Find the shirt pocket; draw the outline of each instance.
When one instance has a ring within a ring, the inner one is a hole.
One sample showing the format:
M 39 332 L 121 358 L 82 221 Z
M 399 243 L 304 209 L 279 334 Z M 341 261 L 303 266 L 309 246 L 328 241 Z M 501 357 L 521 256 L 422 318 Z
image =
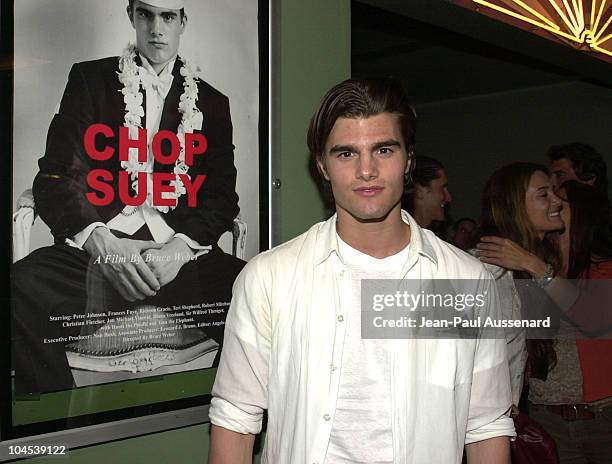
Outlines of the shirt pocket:
M 426 381 L 428 384 L 450 389 L 454 389 L 457 385 L 471 383 L 475 349 L 475 340 L 458 339 L 428 339 L 426 342 Z

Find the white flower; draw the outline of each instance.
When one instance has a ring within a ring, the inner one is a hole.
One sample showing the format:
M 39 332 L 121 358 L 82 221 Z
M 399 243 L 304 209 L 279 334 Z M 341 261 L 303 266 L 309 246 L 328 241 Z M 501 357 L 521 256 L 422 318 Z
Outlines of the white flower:
M 178 174 L 187 174 L 189 167 L 185 165 L 185 132 L 191 133 L 195 129 L 201 129 L 203 116 L 196 104 L 198 97 L 198 87 L 195 79 L 199 77 L 192 69 L 183 58 L 179 58 L 183 64 L 180 69 L 180 73 L 184 78 L 184 91 L 181 96 L 178 110 L 183 117 L 177 129 L 177 134 L 181 146 L 180 153 L 174 168 L 175 179 L 169 183 L 174 187 L 174 192 L 165 193 L 164 198 L 172 198 L 178 205 L 178 198 L 186 193 L 186 189 Z M 138 128 L 142 127 L 141 120 L 144 116 L 143 99 L 143 94 L 141 90 L 142 78 L 139 73 L 139 67 L 135 64 L 136 52 L 136 45 L 128 44 L 119 60 L 119 67 L 118 78 L 123 87 L 120 91 L 124 97 L 125 109 L 124 124 L 129 130 L 130 138 L 135 139 L 138 135 Z M 133 190 L 138 191 L 138 174 L 142 172 L 147 173 L 147 194 L 146 203 L 164 214 L 177 206 L 154 206 L 152 200 L 152 178 L 153 166 L 147 162 L 139 163 L 136 149 L 130 149 L 127 161 L 121 161 L 121 167 L 130 174 Z M 200 72 L 199 67 L 196 72 Z
M 203 116 L 202 112 L 198 111 L 191 117 L 190 122 L 194 130 L 201 130 L 202 128 L 203 120 Z

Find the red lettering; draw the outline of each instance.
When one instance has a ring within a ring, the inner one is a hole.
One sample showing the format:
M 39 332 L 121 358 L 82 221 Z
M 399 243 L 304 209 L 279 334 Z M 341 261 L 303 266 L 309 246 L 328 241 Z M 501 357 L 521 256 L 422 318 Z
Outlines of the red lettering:
M 122 161 L 127 161 L 130 148 L 138 148 L 138 162 L 143 163 L 147 161 L 148 156 L 147 151 L 147 130 L 144 128 L 138 128 L 138 139 L 131 139 L 130 136 L 128 127 L 123 126 L 119 128 L 119 159 Z
M 162 164 L 168 164 L 166 165 L 174 164 L 180 155 L 180 142 L 176 134 L 167 130 L 161 130 L 154 135 L 152 143 L 152 149 L 155 160 Z M 171 147 L 170 155 L 165 155 L 163 154 L 161 145 L 164 140 L 169 140 Z
M 205 179 L 207 175 L 201 174 L 196 176 L 195 181 L 193 184 L 187 174 L 179 174 L 179 176 L 182 181 L 187 193 L 188 199 L 188 207 L 197 207 L 197 194 Z
M 193 165 L 193 154 L 204 154 L 207 149 L 207 138 L 203 134 L 195 133 L 185 133 L 185 161 L 186 165 L 191 166 Z
M 113 176 L 111 172 L 104 169 L 92 169 L 87 176 L 87 184 L 93 189 L 103 195 L 99 196 L 93 192 L 87 192 L 86 196 L 90 203 L 95 206 L 105 206 L 110 204 L 114 198 L 114 194 L 113 187 L 106 182 L 112 182 Z
M 137 179 L 137 193 L 135 197 L 130 197 L 129 192 L 130 179 L 129 174 L 125 171 L 119 171 L 119 197 L 123 204 L 130 206 L 139 206 L 145 202 L 147 194 L 147 174 L 144 172 L 139 172 Z
M 166 184 L 175 179 L 175 175 L 172 173 L 153 173 L 153 206 L 176 206 L 177 202 L 175 198 L 164 198 L 161 193 L 170 192 L 174 192 L 175 190 L 174 186 Z
M 107 139 L 114 136 L 112 129 L 108 126 L 104 124 L 92 124 L 87 129 L 84 135 L 84 148 L 89 157 L 95 160 L 102 161 L 107 160 L 112 157 L 115 150 L 107 146 L 104 150 L 100 151 L 96 149 L 95 142 L 96 135 L 100 134 L 105 135 Z

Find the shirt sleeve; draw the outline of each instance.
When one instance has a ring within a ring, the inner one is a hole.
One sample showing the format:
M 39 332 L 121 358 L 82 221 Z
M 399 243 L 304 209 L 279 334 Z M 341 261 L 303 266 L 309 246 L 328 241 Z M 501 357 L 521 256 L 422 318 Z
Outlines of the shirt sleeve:
M 206 246 L 201 245 L 197 242 L 186 235 L 181 233 L 178 233 L 173 236 L 179 238 L 182 240 L 188 245 L 190 249 L 194 251 L 194 258 L 198 259 L 197 258 L 205 254 L 209 253 L 212 248 L 212 245 L 204 245 Z
M 569 334 L 581 338 L 588 337 L 601 338 L 610 338 L 612 331 L 612 311 L 610 311 L 610 303 L 612 296 L 612 259 L 591 266 L 588 277 L 584 276 L 576 282 L 580 291 L 578 299 L 573 304 L 564 314 L 564 315 L 581 334 L 573 333 Z
M 66 240 L 66 244 L 83 250 L 83 246 L 95 228 L 99 227 L 103 227 L 108 228 L 107 225 L 101 222 L 94 222 L 78 233 L 71 239 L 67 238 Z
M 516 437 L 513 421 L 509 416 L 512 401 L 510 387 L 510 381 L 505 339 L 503 337 L 493 338 L 480 337 L 477 341 L 474 362 L 465 444 L 476 442 L 499 436 Z M 490 316 L 494 319 L 501 319 L 501 310 L 495 282 L 488 273 L 480 279 L 480 288 L 478 292 L 486 292 L 489 296 L 483 317 Z
M 269 296 L 258 273 L 259 256 L 249 262 L 237 278 L 233 288 L 233 295 L 225 327 L 224 343 L 216 377 L 212 392 L 212 398 L 209 416 L 211 423 L 235 432 L 255 434 L 261 432 L 263 412 L 267 407 L 268 379 L 271 338 L 270 307 Z

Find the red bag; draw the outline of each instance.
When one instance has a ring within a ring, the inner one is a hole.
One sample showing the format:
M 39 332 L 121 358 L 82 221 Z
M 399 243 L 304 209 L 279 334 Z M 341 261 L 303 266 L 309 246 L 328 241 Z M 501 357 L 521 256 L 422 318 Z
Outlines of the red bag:
M 511 441 L 512 464 L 559 464 L 560 462 L 555 441 L 540 424 L 524 413 L 520 412 L 513 417 L 514 423 L 517 435 L 515 441 Z

